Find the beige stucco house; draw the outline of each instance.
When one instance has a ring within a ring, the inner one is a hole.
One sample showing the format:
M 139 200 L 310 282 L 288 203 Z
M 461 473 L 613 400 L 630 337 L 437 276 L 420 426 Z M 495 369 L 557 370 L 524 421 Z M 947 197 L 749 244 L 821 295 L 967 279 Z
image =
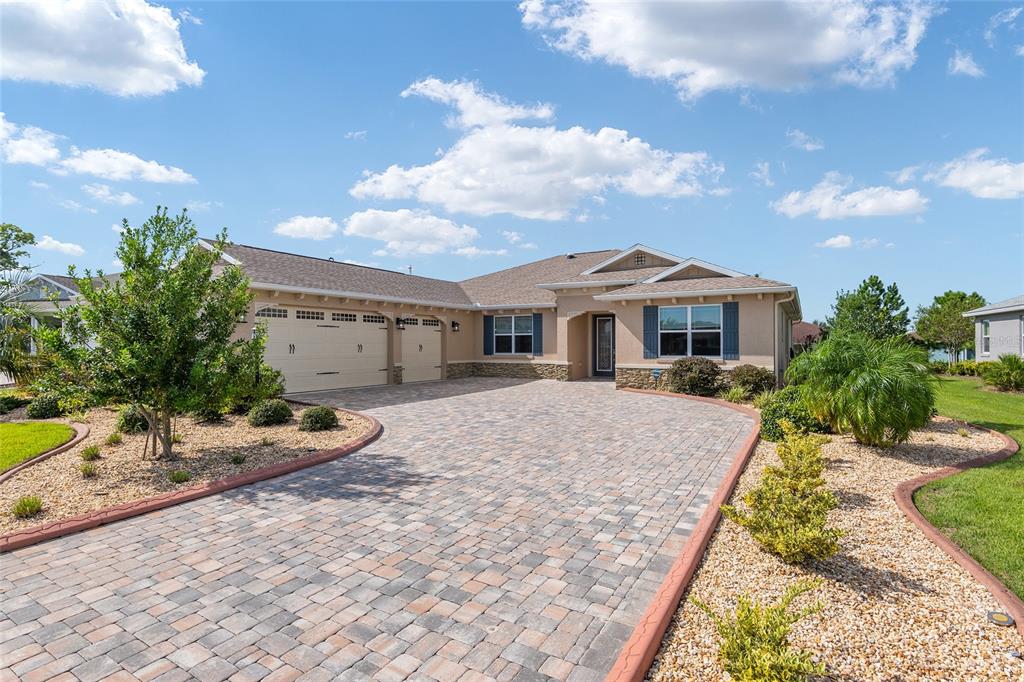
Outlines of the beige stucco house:
M 257 322 L 267 325 L 266 362 L 284 372 L 289 393 L 476 376 L 536 377 L 567 380 L 607 376 L 621 386 L 649 386 L 678 356 L 706 356 L 728 368 L 747 362 L 781 373 L 790 360 L 791 322 L 801 318 L 796 286 L 745 274 L 693 258 L 682 258 L 646 246 L 560 255 L 459 282 L 435 279 L 230 243 L 223 254 L 226 262 L 240 266 L 251 280 L 255 296 L 251 310 L 238 329 L 246 335 Z

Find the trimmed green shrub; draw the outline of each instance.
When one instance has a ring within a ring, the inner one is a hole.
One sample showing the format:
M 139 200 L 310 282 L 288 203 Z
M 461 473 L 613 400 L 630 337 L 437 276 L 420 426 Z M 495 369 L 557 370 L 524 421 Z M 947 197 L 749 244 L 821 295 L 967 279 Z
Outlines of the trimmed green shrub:
M 776 382 L 774 373 L 770 369 L 750 364 L 743 364 L 732 369 L 729 374 L 732 385 L 741 387 L 746 396 L 752 396 L 762 392 L 772 390 L 775 386 Z
M 31 398 L 21 395 L 11 391 L 2 391 L 0 394 L 0 414 L 5 414 L 15 409 L 28 404 L 31 402 Z
M 837 498 L 828 490 L 822 490 L 824 465 L 821 447 L 826 440 L 823 436 L 801 433 L 789 421 L 783 421 L 781 426 L 786 438 L 776 447 L 783 466 L 769 466 L 765 468 L 759 485 L 741 498 L 750 511 L 744 512 L 731 505 L 722 505 L 721 510 L 725 517 L 746 529 L 765 550 L 780 557 L 785 563 L 802 564 L 811 559 L 825 559 L 838 552 L 841 530 L 826 528 L 828 512 L 838 506 Z
M 100 448 L 96 445 L 90 445 L 82 450 L 80 454 L 81 459 L 87 462 L 95 460 L 100 458 Z
M 258 427 L 283 424 L 288 422 L 291 418 L 293 413 L 290 407 L 286 401 L 279 399 L 270 399 L 259 402 L 249 411 L 247 419 L 251 426 Z
M 325 406 L 318 406 L 309 408 L 303 411 L 300 422 L 299 431 L 320 431 L 332 429 L 338 426 L 338 421 L 336 413 L 331 409 Z
M 15 517 L 20 519 L 29 518 L 36 515 L 42 511 L 42 499 L 38 496 L 31 495 L 19 498 L 12 507 L 12 512 Z
M 949 373 L 950 366 L 948 362 L 939 360 L 929 360 L 928 365 L 929 371 L 935 374 L 945 374 Z
M 37 397 L 30 402 L 26 409 L 26 416 L 31 419 L 46 419 L 60 416 L 61 413 L 58 396 L 51 394 L 45 394 Z
M 983 363 L 984 367 L 983 380 L 987 383 L 1005 391 L 1024 391 L 1024 358 L 1010 354 L 1006 354 L 999 357 L 998 361 Z
M 814 349 L 797 356 L 787 370 L 787 379 L 799 384 L 806 406 L 815 417 L 825 422 L 837 433 L 850 432 L 859 443 L 873 446 L 888 447 L 907 440 L 912 430 L 922 427 L 930 420 L 935 402 L 935 377 L 928 371 L 927 350 L 915 346 L 900 338 L 878 340 L 859 334 L 834 334 L 816 345 Z
M 168 473 L 168 478 L 172 483 L 179 484 L 186 482 L 191 478 L 190 472 L 183 470 L 173 470 Z
M 105 440 L 105 444 L 109 446 L 113 446 L 120 445 L 123 441 L 123 435 L 119 432 L 113 432 L 109 434 Z
M 675 360 L 667 373 L 667 380 L 671 391 L 679 393 L 701 396 L 715 396 L 719 389 L 722 381 L 722 371 L 719 364 L 707 358 L 699 357 L 686 357 Z
M 720 393 L 719 394 L 719 398 L 732 403 L 742 403 L 746 400 L 747 394 L 743 387 L 735 385 Z
M 774 392 L 762 398 L 762 404 L 758 407 L 761 411 L 761 437 L 766 440 L 775 442 L 785 437 L 780 422 L 785 421 L 792 423 L 798 430 L 816 433 L 827 433 L 829 430 L 827 425 L 813 416 L 803 400 L 800 389 L 796 386 L 790 385 L 779 391 Z
M 957 361 L 948 367 L 948 373 L 959 376 L 978 376 L 979 372 L 978 362 L 972 360 Z
M 770 403 L 773 398 L 776 391 L 772 390 L 767 390 L 759 393 L 753 397 L 752 402 L 757 409 L 764 409 L 764 407 Z
M 824 675 L 826 666 L 814 662 L 809 652 L 791 648 L 789 636 L 792 625 L 801 619 L 820 610 L 820 603 L 795 611 L 790 610 L 791 603 L 798 597 L 820 586 L 820 581 L 800 580 L 789 587 L 779 602 L 768 606 L 761 605 L 746 595 L 739 596 L 735 612 L 720 617 L 706 604 L 696 599 L 690 600 L 712 620 L 721 639 L 719 647 L 719 661 L 732 680 L 739 682 L 786 682 L 804 680 L 813 675 Z
M 224 418 L 224 414 L 222 410 L 215 407 L 209 406 L 192 412 L 191 414 L 194 420 L 195 421 L 201 423 L 215 423 L 222 422 Z
M 139 433 L 148 431 L 148 424 L 140 408 L 136 405 L 126 405 L 120 409 L 117 422 L 117 430 L 123 433 Z
M 90 478 L 94 477 L 99 473 L 94 463 L 87 462 L 83 462 L 79 468 L 83 478 Z

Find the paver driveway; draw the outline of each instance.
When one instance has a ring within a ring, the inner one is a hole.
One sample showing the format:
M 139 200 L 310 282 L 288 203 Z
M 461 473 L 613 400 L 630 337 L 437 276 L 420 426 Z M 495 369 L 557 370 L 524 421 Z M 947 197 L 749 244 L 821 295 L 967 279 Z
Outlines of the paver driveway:
M 305 396 L 368 411 L 383 422 L 386 435 L 363 451 L 319 467 L 4 555 L 0 587 L 3 595 L 2 648 L 7 678 L 41 679 L 64 672 L 87 681 L 117 674 L 126 679 L 428 679 L 599 679 L 608 670 L 752 426 L 752 419 L 716 405 L 615 391 L 611 384 L 469 379 L 456 381 Z

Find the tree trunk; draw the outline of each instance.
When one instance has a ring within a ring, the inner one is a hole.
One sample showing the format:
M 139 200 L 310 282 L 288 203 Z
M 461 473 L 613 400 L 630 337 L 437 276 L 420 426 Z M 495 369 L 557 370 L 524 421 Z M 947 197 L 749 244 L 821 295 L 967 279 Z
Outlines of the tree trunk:
M 157 460 L 164 459 L 174 459 L 174 454 L 172 450 L 172 425 L 170 409 L 150 409 L 142 408 L 141 410 L 147 422 L 148 427 L 147 438 L 147 449 L 150 441 L 152 441 L 153 449 L 153 459 Z M 145 449 L 143 454 L 145 458 Z

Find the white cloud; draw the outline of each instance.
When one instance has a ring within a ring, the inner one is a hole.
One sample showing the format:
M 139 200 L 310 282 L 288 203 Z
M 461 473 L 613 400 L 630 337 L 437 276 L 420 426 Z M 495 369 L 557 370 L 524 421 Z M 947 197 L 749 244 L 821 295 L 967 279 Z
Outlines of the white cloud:
M 324 240 L 330 238 L 337 231 L 338 226 L 334 220 L 328 217 L 308 216 L 299 215 L 277 224 L 273 231 L 277 234 L 289 237 L 317 240 Z
M 897 171 L 888 173 L 888 174 L 897 184 L 904 185 L 914 181 L 915 180 L 920 169 L 920 165 L 911 165 L 903 168 Z
M 94 214 L 98 212 L 96 208 L 85 206 L 78 202 L 70 199 L 65 199 L 58 202 L 61 207 L 74 212 L 86 212 Z
M 120 96 L 153 95 L 175 90 L 181 85 L 200 86 L 205 73 L 195 62 L 189 61 L 179 32 L 180 24 L 168 8 L 149 4 L 141 0 L 81 0 L 60 3 L 43 1 L 27 2 L 3 0 L 3 23 L 0 28 L 4 78 L 45 82 L 71 86 L 93 87 Z
M 62 160 L 54 170 L 55 173 L 63 175 L 69 172 L 91 175 L 113 181 L 137 180 L 158 183 L 172 183 L 176 184 L 195 183 L 196 179 L 180 168 L 162 165 L 154 161 L 144 160 L 134 154 L 111 149 L 92 149 L 84 151 L 72 146 L 70 156 Z
M 7 120 L 4 112 L 0 112 L 0 150 L 2 150 L 4 161 L 13 164 L 26 164 L 42 166 L 55 161 L 60 158 L 60 153 L 55 144 L 58 135 L 34 126 L 20 126 Z
M 36 189 L 45 190 L 50 189 L 50 185 L 44 182 L 32 180 L 28 182 L 30 186 Z
M 750 177 L 754 179 L 758 184 L 767 187 L 771 187 L 775 184 L 771 177 L 770 168 L 770 163 L 766 161 L 759 161 L 754 164 L 754 170 L 750 172 Z
M 414 83 L 401 93 L 401 97 L 419 96 L 454 107 L 459 113 L 448 121 L 452 127 L 466 128 L 497 125 L 517 120 L 549 120 L 554 114 L 554 108 L 548 104 L 539 103 L 533 106 L 525 106 L 507 102 L 498 95 L 480 90 L 476 83 L 467 81 L 444 81 L 431 77 Z
M 877 247 L 880 243 L 880 240 L 877 238 L 868 238 L 857 241 L 858 245 L 859 246 L 864 249 L 869 249 Z
M 1018 56 L 1024 57 L 1024 45 L 1018 45 L 1015 49 L 1015 54 Z
M 952 75 L 963 75 L 975 78 L 981 77 L 985 75 L 984 71 L 974 60 L 970 53 L 956 48 L 954 55 L 950 59 L 948 63 L 948 73 Z
M 35 247 L 44 250 L 55 251 L 72 256 L 81 256 L 85 254 L 84 248 L 80 245 L 68 242 L 61 242 L 48 235 L 43 235 L 43 237 L 36 242 Z
M 111 227 L 112 231 L 116 232 L 116 233 L 120 234 L 124 232 L 124 229 L 123 224 L 119 223 L 114 223 Z
M 191 13 L 187 8 L 178 12 L 179 19 L 183 22 L 199 26 L 203 25 L 203 20 L 199 17 Z
M 138 198 L 127 192 L 118 193 L 112 190 L 110 186 L 98 183 L 82 185 L 81 189 L 96 200 L 104 203 L 125 206 L 134 204 L 139 202 Z
M 392 211 L 370 209 L 352 214 L 346 221 L 344 232 L 345 236 L 356 236 L 385 242 L 385 248 L 374 251 L 375 255 L 399 256 L 418 255 L 431 255 L 449 252 L 456 253 L 461 249 L 473 246 L 473 242 L 479 237 L 479 232 L 471 226 L 457 224 L 450 220 L 435 216 L 424 210 L 399 209 Z
M 527 127 L 501 123 L 470 129 L 433 163 L 405 168 L 394 164 L 380 173 L 363 172 L 365 177 L 349 190 L 356 198 L 399 199 L 415 198 L 424 203 L 439 204 L 449 211 L 481 215 L 507 213 L 531 219 L 558 220 L 568 217 L 582 199 L 614 189 L 631 195 L 671 197 L 696 196 L 706 193 L 705 183 L 716 183 L 724 168 L 711 160 L 705 152 L 671 152 L 656 148 L 623 130 L 603 128 L 594 133 L 577 126 L 565 130 L 552 127 Z M 470 102 L 471 110 L 461 109 L 457 121 L 483 119 L 475 102 Z M 456 106 L 463 106 L 465 101 L 455 101 Z
M 841 219 L 851 217 L 891 216 L 923 212 L 927 208 L 928 199 L 921 196 L 916 189 L 898 190 L 883 186 L 870 187 L 843 194 L 852 181 L 835 172 L 830 172 L 816 185 L 808 191 L 795 191 L 770 204 L 772 210 L 791 218 L 813 213 L 818 219 Z
M 1015 199 L 1024 196 L 1024 163 L 1014 163 L 1004 158 L 1000 159 L 986 158 L 989 150 L 984 148 L 978 148 L 927 173 L 923 178 L 943 186 L 965 190 L 975 197 L 991 199 Z
M 823 149 L 824 145 L 822 140 L 810 136 L 806 133 L 798 129 L 790 129 L 786 131 L 786 136 L 789 141 L 789 146 L 809 151 L 815 151 Z
M 343 135 L 344 139 L 351 140 L 364 140 L 367 135 L 367 130 L 356 130 L 354 131 L 348 131 Z
M 502 235 L 508 243 L 513 245 L 520 249 L 533 250 L 538 248 L 537 244 L 533 242 L 528 242 L 524 241 L 524 235 L 519 232 L 506 230 L 501 232 Z
M 996 40 L 996 31 L 1000 28 L 1005 25 L 1011 28 L 1016 28 L 1015 23 L 1017 19 L 1021 14 L 1024 8 L 1018 7 L 1002 10 L 991 17 L 984 34 L 984 38 L 990 47 L 994 47 Z
M 611 3 L 587 1 L 558 3 L 541 0 L 525 0 L 519 4 L 524 26 L 540 31 L 552 47 L 585 60 L 600 60 L 627 68 L 633 75 L 672 83 L 682 100 L 693 100 L 713 91 L 751 88 L 789 90 L 807 87 L 823 80 L 865 87 L 893 85 L 898 72 L 909 69 L 916 60 L 916 49 L 937 6 L 927 3 L 887 3 L 864 0 L 837 0 L 833 2 L 711 3 L 691 2 Z
M 223 207 L 223 202 L 218 201 L 200 200 L 190 200 L 185 204 L 185 208 L 190 211 L 197 212 L 205 212 L 210 210 L 213 208 L 219 208 Z
M 469 246 L 465 247 L 461 247 L 453 251 L 454 254 L 470 258 L 475 258 L 485 256 L 503 256 L 508 255 L 508 250 L 503 248 L 499 249 L 482 249 L 475 246 Z
M 839 249 L 850 248 L 854 242 L 850 236 L 844 234 L 840 234 L 815 244 L 816 247 L 821 248 L 826 248 Z

